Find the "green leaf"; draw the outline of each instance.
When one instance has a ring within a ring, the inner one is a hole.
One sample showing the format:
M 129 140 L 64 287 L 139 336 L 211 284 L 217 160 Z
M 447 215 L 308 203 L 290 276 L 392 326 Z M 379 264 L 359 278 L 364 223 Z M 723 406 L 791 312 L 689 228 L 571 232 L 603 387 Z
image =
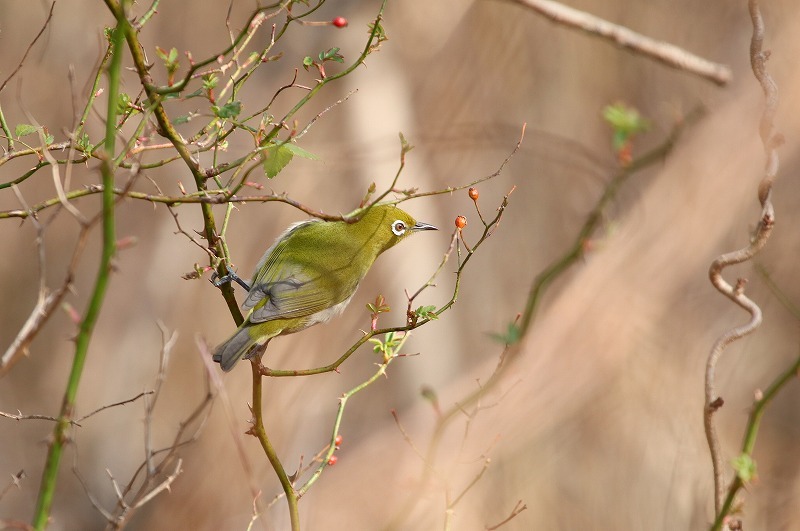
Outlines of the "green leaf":
M 235 101 L 224 104 L 222 107 L 212 106 L 212 110 L 217 117 L 225 119 L 228 118 L 233 118 L 240 114 L 242 105 L 240 101 Z
M 401 133 L 400 131 L 399 136 L 401 143 L 401 154 L 405 154 L 414 149 L 414 146 L 407 142 L 407 141 L 402 132 Z
M 394 332 L 390 332 L 384 335 L 384 342 L 376 338 L 369 339 L 369 342 L 374 343 L 373 351 L 377 353 L 382 353 L 385 360 L 395 355 L 395 350 L 401 342 L 402 338 L 397 336 Z
M 195 113 L 189 113 L 191 114 L 179 116 L 174 119 L 173 122 L 174 125 L 178 125 L 182 124 L 187 123 L 193 119 L 196 115 Z
M 368 23 L 368 33 L 372 34 L 373 30 L 375 31 L 375 36 L 379 43 L 387 39 L 385 31 L 382 25 L 378 22 L 376 27 L 374 23 Z
M 295 155 L 308 159 L 313 160 L 319 160 L 318 156 L 290 142 L 288 143 L 281 145 L 290 151 Z
M 339 54 L 340 48 L 334 47 L 324 52 L 320 52 L 319 57 L 320 62 L 331 61 L 342 63 L 344 62 L 343 55 Z
M 496 340 L 507 345 L 512 345 L 518 342 L 521 338 L 521 332 L 518 326 L 514 323 L 509 323 L 508 327 L 505 333 L 493 333 L 489 335 Z
M 48 133 L 46 134 L 45 135 L 45 145 L 51 145 L 54 141 L 54 137 L 52 134 Z
M 18 138 L 31 134 L 35 133 L 38 129 L 37 127 L 29 124 L 18 124 L 15 128 L 15 136 Z
M 207 91 L 213 89 L 218 85 L 219 79 L 217 75 L 213 73 L 208 73 L 203 76 L 203 90 Z
M 83 151 L 89 151 L 91 148 L 91 143 L 88 134 L 83 133 L 81 137 L 78 139 L 77 144 L 78 148 Z
M 625 105 L 621 103 L 606 106 L 603 110 L 603 117 L 606 122 L 610 124 L 613 130 L 613 136 L 612 140 L 615 150 L 618 150 L 627 143 L 630 138 L 649 129 L 650 125 L 649 121 L 642 117 L 636 109 Z
M 166 62 L 168 60 L 168 56 L 166 51 L 162 48 L 158 46 L 156 46 L 156 53 L 157 55 L 161 60 Z
M 117 105 L 117 114 L 124 114 L 128 112 L 131 99 L 126 93 L 120 92 L 118 96 Z
M 418 319 L 436 320 L 440 317 L 435 313 L 436 307 L 432 305 L 428 306 L 422 306 L 415 310 L 415 313 Z
M 293 151 L 287 147 L 289 144 L 276 145 L 271 143 L 263 152 L 262 157 L 262 163 L 264 170 L 266 176 L 271 179 L 275 177 L 293 158 Z
M 741 454 L 732 461 L 732 465 L 737 475 L 745 484 L 755 479 L 757 475 L 756 464 L 750 455 L 746 454 Z
M 306 70 L 314 64 L 314 60 L 309 56 L 305 56 L 303 60 L 303 66 Z

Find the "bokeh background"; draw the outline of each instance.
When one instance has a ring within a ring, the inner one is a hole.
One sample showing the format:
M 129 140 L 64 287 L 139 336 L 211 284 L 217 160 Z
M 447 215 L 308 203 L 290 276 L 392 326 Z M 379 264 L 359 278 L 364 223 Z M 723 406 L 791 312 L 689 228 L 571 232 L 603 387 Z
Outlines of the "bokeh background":
M 707 267 L 717 254 L 745 245 L 759 214 L 755 191 L 764 161 L 757 128 L 763 97 L 749 69 L 750 23 L 745 2 L 569 2 L 574 6 L 732 67 L 734 80 L 724 89 L 544 19 L 514 2 L 390 0 L 384 24 L 390 39 L 354 74 L 328 87 L 301 113 L 301 123 L 355 89 L 359 91 L 323 116 L 300 144 L 322 160 L 295 159 L 268 187 L 326 212 L 347 212 L 357 205 L 371 181 L 386 187 L 397 170 L 400 130 L 413 145 L 400 185 L 434 191 L 494 173 L 529 124 L 523 146 L 500 176 L 479 186 L 485 214 L 515 185 L 502 225 L 469 264 L 454 310 L 412 334 L 406 352 L 420 354 L 396 361 L 385 378 L 352 399 L 344 416 L 339 460 L 300 502 L 304 529 L 443 528 L 447 499 L 453 500 L 490 464 L 453 510 L 452 529 L 480 529 L 506 519 L 519 499 L 528 506 L 505 529 L 696 529 L 706 527 L 712 513 L 712 474 L 702 426 L 703 370 L 713 340 L 726 328 L 746 321 L 746 315 L 717 294 L 707 280 Z M 179 334 L 152 421 L 153 447 L 165 447 L 206 392 L 206 371 L 197 342 L 216 345 L 234 329 L 223 300 L 207 280 L 182 280 L 206 255 L 180 233 L 166 208 L 129 200 L 118 205 L 118 236 L 137 238 L 137 244 L 120 251 L 78 397 L 78 416 L 154 387 L 162 338 L 158 323 Z M 196 442 L 181 449 L 182 475 L 129 521 L 130 529 L 246 529 L 251 519 L 254 487 L 265 506 L 281 489 L 255 440 L 246 436 L 251 371 L 244 364 L 222 378 L 231 413 L 217 398 Z M 521 310 L 535 275 L 565 251 L 617 166 L 601 109 L 619 100 L 635 107 L 652 122 L 651 130 L 636 141 L 634 156 L 661 143 L 677 121 L 699 104 L 709 111 L 664 160 L 632 178 L 610 209 L 585 258 L 552 286 L 513 366 L 471 419 L 459 418 L 444 437 L 433 480 L 420 487 L 423 464 L 389 413 L 396 410 L 410 439 L 423 453 L 430 443 L 436 411 L 419 393 L 423 385 L 434 389 L 442 409 L 460 402 L 490 376 L 503 348 L 489 334 L 503 331 Z M 344 315 L 331 323 L 271 343 L 266 363 L 274 368 L 303 368 L 330 362 L 347 349 L 369 323 L 365 304 L 382 293 L 393 310 L 381 323 L 403 323 L 404 293 L 425 282 L 446 250 L 455 215 L 467 215 L 466 240 L 475 241 L 480 226 L 466 191 L 407 202 L 403 208 L 443 229 L 416 237 L 381 257 Z M 74 119 L 69 69 L 74 68 L 77 101 L 82 102 L 102 47 L 102 29 L 113 22 L 100 1 L 58 2 L 52 23 L 0 100 L 8 123 L 41 122 L 61 140 Z M 797 135 L 800 122 L 799 5 L 785 0 L 764 5 L 771 72 L 782 93 L 776 125 L 786 138 L 775 193 L 777 228 L 759 260 L 790 301 L 799 302 L 800 196 Z M 61 469 L 50 529 L 100 529 L 106 525 L 70 469 L 77 468 L 97 502 L 112 509 L 115 498 L 109 475 L 126 484 L 145 456 L 144 407 L 140 401 L 101 412 L 75 429 Z M 764 326 L 729 349 L 719 365 L 719 393 L 727 401 L 717 417 L 726 460 L 736 456 L 752 396 L 798 355 L 798 325 L 748 263 L 726 273 L 749 278 L 748 290 L 764 309 Z M 318 452 L 329 440 L 339 395 L 373 374 L 376 358 L 365 346 L 336 374 L 267 381 L 264 402 L 267 429 L 288 470 Z M 767 410 L 756 449 L 759 477 L 745 495 L 744 520 L 750 529 L 800 529 L 798 388 L 792 383 Z M 57 415 L 72 357 L 75 324 L 59 309 L 12 372 L 0 380 L 0 412 Z M 349 18 L 349 28 L 297 27 L 277 46 L 283 59 L 263 66 L 240 95 L 246 109 L 256 110 L 291 76 L 303 57 L 337 45 L 348 60 L 361 50 L 378 1 L 328 2 L 314 19 Z M 38 277 L 34 224 L 0 221 L 0 346 L 5 350 L 36 302 Z M 164 1 L 141 35 L 151 59 L 156 46 L 191 51 L 195 59 L 218 53 L 227 44 L 226 3 Z M 0 520 L 30 521 L 53 423 L 0 419 L 0 479 L 23 469 L 28 477 L 0 498 Z M 286 225 L 306 216 L 288 206 L 272 203 L 243 205 L 232 214 L 227 241 L 236 265 L 247 277 L 261 254 Z M 0 8 L 0 78 L 12 71 L 47 14 L 46 2 L 5 2 Z M 59 286 L 75 243 L 77 224 L 62 211 L 46 228 L 47 283 Z M 82 312 L 95 277 L 100 234 L 93 232 L 68 303 Z M 192 183 L 186 168 L 177 163 L 146 174 L 168 194 Z M 19 188 L 29 203 L 55 196 L 51 175 L 43 169 Z M 452 296 L 452 262 L 420 302 L 440 306 Z M 287 529 L 286 507 L 281 499 L 252 525 L 264 529 Z M 74 169 L 72 189 L 100 180 L 96 162 Z M 36 162 L 27 159 L 0 167 L 0 182 L 10 181 Z M 202 228 L 197 207 L 176 208 L 186 231 Z M 236 1 L 229 20 L 238 30 L 253 5 Z M 99 210 L 98 195 L 75 203 L 88 215 Z M 231 158 L 247 149 L 247 138 L 236 138 L 228 146 Z M 14 194 L 0 192 L 0 209 L 19 208 Z M 87 130 L 98 139 L 103 127 L 94 116 Z M 300 91 L 278 100 L 288 110 Z M 237 438 L 246 450 L 247 468 L 237 453 Z M 135 78 L 125 77 L 126 91 L 136 94 Z M 300 71 L 300 81 L 312 84 L 313 75 Z M 142 178 L 136 187 L 155 190 Z

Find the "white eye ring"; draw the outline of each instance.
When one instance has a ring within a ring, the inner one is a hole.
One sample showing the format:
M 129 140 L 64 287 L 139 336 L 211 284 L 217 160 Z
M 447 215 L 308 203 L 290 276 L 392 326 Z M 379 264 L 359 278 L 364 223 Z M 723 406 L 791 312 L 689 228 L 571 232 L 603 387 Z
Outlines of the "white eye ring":
M 392 223 L 391 228 L 392 232 L 397 236 L 401 236 L 405 233 L 407 229 L 407 225 L 401 220 L 396 220 Z

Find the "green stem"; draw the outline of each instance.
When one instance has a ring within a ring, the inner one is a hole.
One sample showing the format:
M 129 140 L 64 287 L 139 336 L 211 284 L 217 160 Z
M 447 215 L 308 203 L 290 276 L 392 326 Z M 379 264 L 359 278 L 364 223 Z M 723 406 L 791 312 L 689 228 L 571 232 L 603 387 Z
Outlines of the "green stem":
M 583 257 L 587 243 L 602 222 L 605 210 L 616 197 L 620 188 L 625 184 L 630 176 L 664 158 L 669 154 L 687 125 L 694 123 L 703 113 L 702 109 L 693 109 L 679 125 L 674 128 L 665 142 L 634 161 L 618 173 L 608 182 L 601 197 L 587 217 L 581 229 L 569 249 L 558 259 L 537 275 L 531 287 L 527 301 L 519 326 L 519 338 L 524 337 L 531 325 L 544 292 L 555 279 Z
M 262 392 L 263 380 L 259 368 L 259 363 L 252 363 L 252 403 L 253 425 L 249 432 L 258 439 L 280 482 L 286 496 L 292 531 L 299 531 L 300 527 L 299 510 L 298 502 L 299 496 L 295 489 L 266 433 L 263 421 L 262 398 Z
M 763 394 L 761 398 L 755 401 L 749 417 L 742 445 L 742 454 L 752 456 L 756 441 L 761 420 L 767 406 L 782 388 L 788 383 L 796 378 L 800 369 L 800 357 L 798 357 L 793 364 L 789 367 L 774 380 Z M 730 514 L 737 494 L 745 485 L 744 481 L 737 475 L 729 487 L 727 496 L 711 528 L 715 531 L 720 530 L 726 517 Z
M 102 158 L 101 170 L 104 189 L 102 200 L 102 253 L 94 289 L 76 339 L 75 355 L 63 399 L 61 410 L 50 445 L 32 523 L 33 529 L 42 530 L 47 526 L 52 505 L 61 456 L 69 438 L 68 432 L 74 412 L 76 398 L 81 376 L 85 365 L 89 344 L 101 309 L 108 284 L 111 270 L 111 262 L 116 248 L 113 189 L 115 169 L 113 163 L 116 135 L 116 105 L 119 89 L 123 35 L 121 28 L 124 21 L 124 14 L 121 9 L 117 17 L 117 25 L 112 38 L 113 53 L 108 73 L 109 78 L 108 103 L 105 138 L 105 152 Z
M 0 106 L 0 127 L 5 134 L 8 142 L 8 152 L 12 152 L 14 149 L 14 144 L 13 137 L 4 115 L 2 111 L 2 106 Z

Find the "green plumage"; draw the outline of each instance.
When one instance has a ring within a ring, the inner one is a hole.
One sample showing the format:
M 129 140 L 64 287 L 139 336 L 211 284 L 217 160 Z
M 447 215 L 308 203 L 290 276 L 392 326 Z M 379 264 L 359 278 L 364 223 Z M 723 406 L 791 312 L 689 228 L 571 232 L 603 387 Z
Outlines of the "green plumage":
M 230 371 L 239 359 L 251 357 L 264 348 L 272 337 L 293 333 L 327 320 L 341 312 L 349 302 L 361 281 L 379 255 L 416 231 L 436 229 L 431 225 L 417 222 L 403 210 L 390 205 L 379 205 L 372 208 L 356 223 L 330 222 L 315 220 L 302 222 L 289 227 L 266 252 L 260 261 L 253 276 L 250 290 L 242 307 L 248 312 L 244 322 L 232 337 L 217 348 L 213 357 L 224 371 Z

